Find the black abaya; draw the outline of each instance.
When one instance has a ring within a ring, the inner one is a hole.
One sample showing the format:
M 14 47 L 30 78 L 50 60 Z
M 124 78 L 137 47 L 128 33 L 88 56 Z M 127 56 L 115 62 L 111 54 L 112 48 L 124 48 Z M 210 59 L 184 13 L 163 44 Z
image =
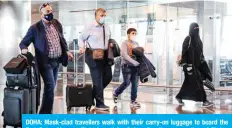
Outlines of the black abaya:
M 184 99 L 197 101 L 201 101 L 205 102 L 206 100 L 206 94 L 203 86 L 203 82 L 201 74 L 199 68 L 201 63 L 201 59 L 204 58 L 203 53 L 203 46 L 201 41 L 199 37 L 199 35 L 192 35 L 196 33 L 191 33 L 191 25 L 190 30 L 190 36 L 187 36 L 183 44 L 182 51 L 182 58 L 181 65 L 184 65 L 183 68 L 183 69 L 185 73 L 185 79 L 179 92 L 176 97 L 178 99 Z M 188 67 L 186 65 L 188 65 L 192 64 L 192 70 L 191 70 L 188 72 L 186 68 Z M 190 44 L 189 46 L 189 40 L 191 39 Z

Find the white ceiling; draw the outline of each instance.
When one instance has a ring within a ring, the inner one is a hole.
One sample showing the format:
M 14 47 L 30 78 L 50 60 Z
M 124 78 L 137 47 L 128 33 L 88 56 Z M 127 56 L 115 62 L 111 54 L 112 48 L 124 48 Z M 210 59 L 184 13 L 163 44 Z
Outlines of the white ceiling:
M 53 1 L 48 2 L 52 4 L 53 10 L 59 18 L 64 24 L 69 25 L 84 24 L 93 20 L 94 18 L 94 9 L 97 8 L 101 7 L 106 9 L 107 11 L 107 15 L 111 17 L 113 19 L 115 23 L 118 23 L 122 16 L 123 15 L 129 14 L 129 17 L 138 18 L 147 18 L 147 13 L 151 12 L 151 13 L 155 12 L 155 18 L 159 20 L 166 19 L 167 4 L 156 4 L 162 2 L 164 3 L 171 2 L 179 1 L 178 2 L 169 4 L 169 17 L 173 19 L 177 19 L 177 7 L 181 7 L 179 9 L 178 15 L 180 16 L 191 15 L 196 15 L 197 11 L 196 10 L 199 6 L 199 4 L 203 4 L 207 2 L 196 0 L 198 1 L 191 0 L 193 1 L 187 0 L 184 1 L 186 2 L 179 2 L 182 0 L 148 0 L 150 1 L 145 0 L 141 1 L 137 0 L 131 1 L 128 5 L 129 9 L 127 9 L 127 2 L 124 0 L 110 0 L 112 1 L 106 0 L 105 1 L 99 0 L 89 0 L 61 1 L 57 1 L 53 0 Z M 32 1 L 32 18 L 33 22 L 39 20 L 35 18 L 38 17 L 38 9 L 41 4 L 45 2 L 46 1 Z M 212 6 L 204 6 L 205 10 Z M 218 10 L 220 10 L 220 5 L 219 3 L 217 11 Z M 212 2 L 208 2 L 207 4 L 214 3 Z

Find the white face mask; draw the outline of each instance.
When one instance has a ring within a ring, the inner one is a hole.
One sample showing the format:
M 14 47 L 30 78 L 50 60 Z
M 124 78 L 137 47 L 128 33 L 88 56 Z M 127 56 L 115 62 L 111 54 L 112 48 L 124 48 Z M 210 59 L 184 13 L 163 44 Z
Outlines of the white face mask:
M 130 36 L 130 39 L 135 42 L 136 40 L 136 36 Z
M 100 24 L 104 24 L 105 22 L 105 17 L 101 17 L 99 21 Z

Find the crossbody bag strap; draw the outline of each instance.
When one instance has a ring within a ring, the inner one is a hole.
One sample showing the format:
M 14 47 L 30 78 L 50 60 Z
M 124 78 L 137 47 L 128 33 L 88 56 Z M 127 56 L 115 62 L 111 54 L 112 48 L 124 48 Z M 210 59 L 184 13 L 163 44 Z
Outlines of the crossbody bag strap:
M 105 26 L 103 24 L 103 35 L 104 47 L 103 47 L 105 50 Z
M 103 48 L 105 49 L 105 28 L 103 24 L 103 39 L 104 43 L 103 46 L 104 44 Z M 89 35 L 87 38 L 87 41 L 86 41 L 89 47 L 89 48 L 93 50 L 90 45 L 88 41 Z
M 91 47 L 88 41 L 88 37 L 86 41 L 87 44 L 91 50 L 94 50 Z M 89 36 L 88 36 L 89 37 Z
M 90 45 L 88 41 L 88 40 L 90 36 L 90 34 L 89 34 L 85 42 L 86 42 L 90 49 L 93 50 Z M 86 48 L 86 47 L 85 46 L 85 48 Z

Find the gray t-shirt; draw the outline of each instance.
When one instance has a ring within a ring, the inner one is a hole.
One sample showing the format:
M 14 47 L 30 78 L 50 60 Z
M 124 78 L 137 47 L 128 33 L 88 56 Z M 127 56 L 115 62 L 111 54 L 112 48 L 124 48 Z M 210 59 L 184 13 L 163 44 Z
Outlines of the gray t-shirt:
M 121 59 L 122 57 L 121 61 L 122 59 L 121 63 L 122 65 L 127 64 L 131 65 L 129 64 L 131 64 L 135 66 L 137 66 L 140 64 L 138 62 L 129 56 L 128 40 L 126 40 L 122 43 L 121 48 Z M 138 43 L 136 42 L 132 42 L 133 46 L 133 48 L 139 47 Z

